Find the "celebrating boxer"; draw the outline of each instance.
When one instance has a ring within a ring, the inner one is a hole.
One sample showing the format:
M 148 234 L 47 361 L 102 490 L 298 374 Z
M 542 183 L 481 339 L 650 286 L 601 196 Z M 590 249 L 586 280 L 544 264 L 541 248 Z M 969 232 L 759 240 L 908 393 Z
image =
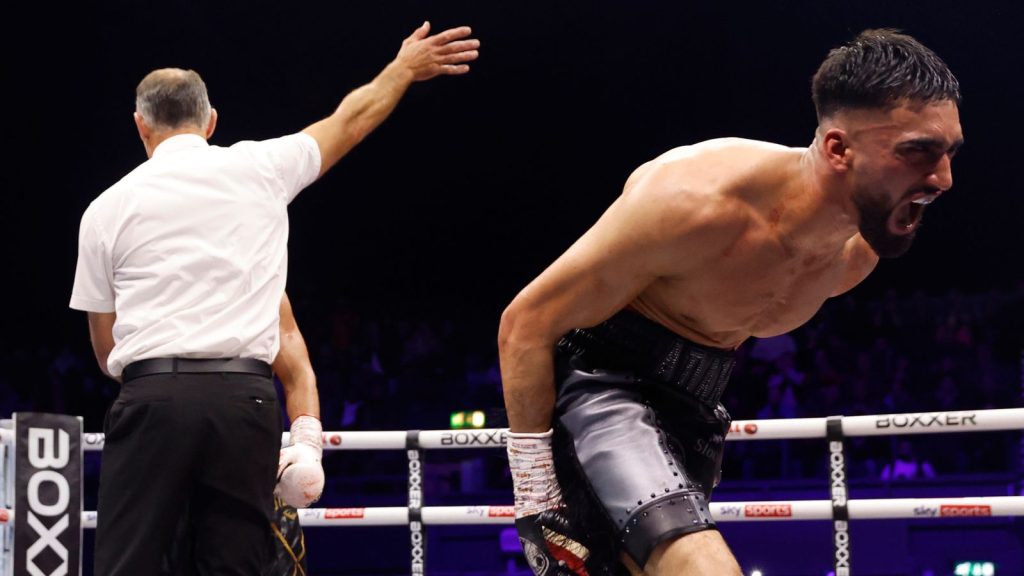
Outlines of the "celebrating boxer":
M 736 138 L 717 139 L 673 149 L 639 167 L 626 181 L 623 193 L 582 237 L 518 294 L 503 313 L 499 333 L 501 369 L 511 434 L 507 446 L 515 490 L 516 524 L 531 566 L 537 575 L 617 573 L 623 563 L 632 573 L 741 575 L 740 567 L 716 528 L 707 504 L 719 477 L 723 443 L 731 418 L 719 401 L 733 365 L 733 351 L 748 338 L 783 334 L 807 322 L 828 298 L 851 290 L 873 270 L 879 259 L 903 255 L 918 232 L 926 206 L 952 186 L 950 161 L 963 141 L 958 113 L 960 94 L 957 80 L 937 55 L 910 36 L 890 30 L 869 30 L 830 52 L 813 77 L 812 92 L 819 125 L 809 146 L 797 148 Z

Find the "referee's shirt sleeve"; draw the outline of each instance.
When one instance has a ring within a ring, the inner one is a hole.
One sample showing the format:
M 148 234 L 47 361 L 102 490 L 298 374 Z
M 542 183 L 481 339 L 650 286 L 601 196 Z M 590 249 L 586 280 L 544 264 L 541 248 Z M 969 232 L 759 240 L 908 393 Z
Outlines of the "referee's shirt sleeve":
M 318 177 L 321 165 L 321 159 L 319 147 L 315 139 L 307 134 L 300 132 L 276 139 L 272 150 L 275 167 L 286 203 L 290 203 L 300 191 L 314 182 Z
M 70 308 L 89 312 L 107 313 L 115 311 L 112 262 L 109 243 L 102 230 L 96 221 L 95 202 L 84 213 L 80 224 L 77 262 L 74 283 L 70 303 Z

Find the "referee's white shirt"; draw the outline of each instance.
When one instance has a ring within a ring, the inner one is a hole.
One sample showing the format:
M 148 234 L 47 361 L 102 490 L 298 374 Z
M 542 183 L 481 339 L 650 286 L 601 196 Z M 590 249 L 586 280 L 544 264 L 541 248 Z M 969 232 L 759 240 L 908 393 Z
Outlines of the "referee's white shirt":
M 285 289 L 287 267 L 288 203 L 318 176 L 321 160 L 318 145 L 310 135 L 299 133 L 271 140 L 241 142 L 227 148 L 210 145 L 198 135 L 176 135 L 159 144 L 149 159 L 97 197 L 84 212 L 80 225 L 78 258 L 70 308 L 91 312 L 117 312 L 113 332 L 115 345 L 107 361 L 110 374 L 119 377 L 125 365 L 138 360 L 157 357 L 206 358 L 254 358 L 272 363 L 279 348 L 279 305 Z

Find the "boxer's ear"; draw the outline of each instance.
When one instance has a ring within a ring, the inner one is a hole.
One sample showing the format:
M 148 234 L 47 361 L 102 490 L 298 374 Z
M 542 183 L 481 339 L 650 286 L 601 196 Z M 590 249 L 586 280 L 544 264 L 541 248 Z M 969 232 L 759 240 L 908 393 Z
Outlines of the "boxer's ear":
M 845 172 L 849 170 L 853 158 L 853 154 L 849 144 L 849 136 L 844 130 L 837 128 L 830 128 L 823 133 L 821 140 L 822 152 L 830 166 L 837 172 Z

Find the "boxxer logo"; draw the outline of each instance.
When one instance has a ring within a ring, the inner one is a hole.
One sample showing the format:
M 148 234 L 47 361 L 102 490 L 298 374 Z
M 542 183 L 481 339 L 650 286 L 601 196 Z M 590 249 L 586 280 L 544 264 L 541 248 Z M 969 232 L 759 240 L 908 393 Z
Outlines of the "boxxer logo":
M 422 464 L 419 458 L 419 452 L 411 449 L 409 452 L 409 507 L 419 509 L 422 505 Z
M 875 428 L 921 428 L 967 426 L 977 426 L 977 415 L 973 413 L 917 413 L 911 414 L 886 416 L 876 419 Z
M 850 537 L 848 529 L 847 512 L 848 496 L 845 473 L 845 459 L 843 451 L 843 445 L 841 441 L 829 441 L 829 459 L 831 491 L 831 500 L 833 509 L 834 557 L 835 576 L 850 576 Z
M 829 460 L 830 464 L 831 496 L 833 506 L 846 506 L 847 502 L 847 494 L 845 478 L 845 460 L 841 442 L 833 442 L 830 442 L 830 449 Z
M 848 522 L 843 520 L 834 520 L 835 575 L 837 576 L 850 576 L 850 552 L 849 541 Z
M 411 449 L 406 452 L 409 459 L 409 500 L 408 504 L 410 519 L 409 525 L 412 562 L 411 563 L 411 574 L 420 575 L 424 573 L 425 555 L 425 542 L 423 526 L 419 518 L 422 505 L 422 462 L 419 450 Z
M 422 525 L 419 521 L 415 521 L 410 524 L 411 555 L 412 559 L 411 572 L 415 575 L 419 575 L 424 574 L 424 538 Z
M 486 432 L 445 432 L 441 437 L 441 446 L 502 446 L 506 445 L 506 431 L 495 430 Z
M 67 479 L 57 471 L 67 466 L 70 456 L 68 433 L 62 430 L 45 429 L 32 427 L 28 431 L 28 460 L 34 471 L 28 480 L 27 495 L 29 509 L 26 520 L 37 538 L 28 548 L 25 558 L 27 572 L 32 576 L 53 576 L 66 574 L 68 570 L 68 548 L 61 542 L 60 537 L 70 525 L 68 509 L 70 500 L 70 486 Z M 48 548 L 61 560 L 59 564 L 47 573 L 36 564 L 37 557 Z
M 11 554 L 14 574 L 32 576 L 76 576 L 80 575 L 82 514 L 81 483 L 82 475 L 81 456 L 83 445 L 82 422 L 78 417 L 56 414 L 19 412 L 14 414 L 14 542 Z

